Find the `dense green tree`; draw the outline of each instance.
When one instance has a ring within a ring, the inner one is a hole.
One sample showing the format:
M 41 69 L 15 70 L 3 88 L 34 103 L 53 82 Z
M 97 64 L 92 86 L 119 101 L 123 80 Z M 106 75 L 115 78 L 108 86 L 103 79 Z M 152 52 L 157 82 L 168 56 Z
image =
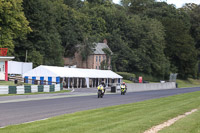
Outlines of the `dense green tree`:
M 193 8 L 191 8 L 191 12 L 189 13 L 191 18 L 191 27 L 190 32 L 195 41 L 196 48 L 200 49 L 200 5 L 196 6 L 198 5 L 193 5 Z
M 94 48 L 93 44 L 99 40 L 108 39 L 108 45 L 114 54 L 108 56 L 112 59 L 112 70 L 117 71 L 138 72 L 159 77 L 166 77 L 169 72 L 178 72 L 180 77 L 185 78 L 191 76 L 195 76 L 197 63 L 197 50 L 200 46 L 199 41 L 199 17 L 199 6 L 192 4 L 186 4 L 182 9 L 176 9 L 174 5 L 170 5 L 165 2 L 158 2 L 154 0 L 121 0 L 121 5 L 114 4 L 111 0 L 32 0 L 24 0 L 23 4 L 25 15 L 29 22 L 33 32 L 29 33 L 27 39 L 24 38 L 29 31 L 27 27 L 28 22 L 24 24 L 26 29 L 21 34 L 20 30 L 12 29 L 14 33 L 10 34 L 10 30 L 6 29 L 9 34 L 9 37 L 2 36 L 1 43 L 7 39 L 7 42 L 14 39 L 15 51 L 16 60 L 25 60 L 25 54 L 28 50 L 28 61 L 32 61 L 36 66 L 41 64 L 54 65 L 62 65 L 62 58 L 74 56 L 74 53 L 80 48 L 83 60 L 87 60 L 87 58 Z M 10 6 L 3 7 L 1 3 L 5 3 L 5 0 L 2 0 L 0 4 L 0 14 L 4 17 L 0 17 L 0 22 L 4 22 L 9 15 L 2 11 Z M 0 23 L 0 28 L 1 34 L 3 33 L 2 24 Z M 103 64 L 106 67 L 107 62 Z M 21 11 L 23 9 L 17 8 Z
M 128 7 L 130 12 L 134 14 L 138 14 L 145 15 L 145 13 L 148 9 L 152 7 L 152 6 L 155 2 L 155 0 L 121 0 L 122 5 L 127 8 Z
M 191 28 L 189 16 L 184 12 L 182 11 L 169 6 L 169 10 L 167 10 L 168 14 L 164 14 L 167 16 L 163 17 L 163 16 L 158 18 L 162 23 L 165 27 L 166 38 L 165 38 L 167 43 L 165 51 L 166 56 L 169 58 L 172 65 L 170 66 L 175 66 L 175 67 L 170 69 L 173 72 L 177 72 L 179 73 L 179 77 L 186 78 L 191 75 L 194 76 L 196 75 L 197 54 L 197 52 L 195 48 L 195 44 L 193 39 L 190 34 L 190 26 Z M 174 68 L 175 68 L 178 70 L 174 71 L 172 70 L 176 70 Z M 190 49 L 191 50 L 186 50 L 186 49 Z
M 166 43 L 165 54 L 167 58 L 169 58 L 171 66 L 171 72 L 177 72 L 179 73 L 179 77 L 185 78 L 191 75 L 195 76 L 196 72 L 196 68 L 197 58 L 196 59 L 197 52 L 194 46 L 194 42 L 189 32 L 190 28 L 190 21 L 189 17 L 186 13 L 179 9 L 175 9 L 174 5 L 169 5 L 165 2 L 153 2 L 153 4 L 151 3 L 146 3 L 150 5 L 145 7 L 148 7 L 142 12 L 137 12 L 138 15 L 142 16 L 146 15 L 147 17 L 156 19 L 161 22 L 164 27 L 165 33 L 166 34 L 165 39 Z M 185 48 L 188 47 L 188 49 L 192 49 L 189 51 L 185 51 L 184 48 Z M 190 66 L 190 70 L 189 70 L 188 66 Z M 132 9 L 130 11 L 133 13 Z M 184 70 L 187 69 L 188 68 L 188 70 Z
M 77 9 L 82 7 L 83 2 L 80 0 L 64 0 L 64 4 L 68 5 L 69 7 L 76 8 Z
M 56 23 L 56 27 L 61 38 L 61 43 L 64 49 L 64 56 L 66 57 L 73 56 L 76 51 L 76 45 L 81 43 L 82 42 L 84 37 L 83 36 L 88 32 L 90 28 L 89 26 L 87 27 L 88 20 L 87 16 L 83 15 L 83 14 L 76 11 L 72 8 L 62 3 L 62 1 L 54 1 L 54 4 L 55 8 L 53 9 L 55 14 Z
M 8 54 L 13 54 L 14 50 L 14 45 L 13 40 L 17 38 L 19 38 L 21 39 L 26 37 L 26 34 L 30 32 L 31 30 L 31 29 L 28 25 L 29 23 L 24 15 L 22 5 L 22 0 L 1 0 L 0 3 L 0 46 L 6 48 L 8 48 Z
M 105 22 L 105 29 L 106 33 L 102 33 L 102 38 L 104 34 L 108 40 L 108 44 L 111 49 L 114 53 L 112 57 L 112 66 L 114 70 L 119 71 L 127 71 L 131 72 L 134 71 L 138 71 L 150 74 L 159 75 L 164 75 L 169 72 L 169 63 L 164 54 L 165 43 L 164 36 L 164 29 L 158 21 L 149 19 L 147 18 L 143 20 L 138 16 L 133 18 L 132 16 L 127 16 L 126 10 L 117 6 L 113 5 L 103 4 L 105 5 L 94 5 L 87 10 L 83 10 L 90 15 L 95 16 L 95 18 L 102 18 Z M 99 31 L 95 29 L 94 32 Z M 92 25 L 93 27 L 93 22 Z
M 113 1 L 111 0 L 86 0 L 90 3 L 97 4 L 104 4 L 108 2 L 111 3 Z
M 49 65 L 62 65 L 63 63 L 63 58 L 62 60 L 63 52 L 63 48 L 62 50 L 60 35 L 57 30 L 56 25 L 56 21 L 55 17 L 56 15 L 53 9 L 55 8 L 54 6 L 54 2 L 52 2 L 48 0 L 24 0 L 23 4 L 25 15 L 30 23 L 30 25 L 33 31 L 28 36 L 27 40 L 22 43 L 19 44 L 17 48 L 19 50 L 18 52 L 27 50 L 30 51 L 29 53 L 33 50 L 33 51 L 37 51 L 38 56 L 32 55 L 34 54 L 29 54 L 28 57 L 29 61 L 36 61 L 32 63 L 39 64 L 40 64 L 42 58 L 42 64 Z M 38 57 L 42 57 L 40 60 L 34 59 Z M 25 45 L 27 47 L 22 47 Z M 33 57 L 29 57 L 29 56 L 31 56 Z
M 82 61 L 86 61 L 86 67 L 88 67 L 88 59 L 89 55 L 93 54 L 93 53 L 95 50 L 95 46 L 96 46 L 95 42 L 95 38 L 89 37 L 90 38 L 86 37 L 85 37 L 82 43 L 79 47 L 79 51 L 82 57 Z

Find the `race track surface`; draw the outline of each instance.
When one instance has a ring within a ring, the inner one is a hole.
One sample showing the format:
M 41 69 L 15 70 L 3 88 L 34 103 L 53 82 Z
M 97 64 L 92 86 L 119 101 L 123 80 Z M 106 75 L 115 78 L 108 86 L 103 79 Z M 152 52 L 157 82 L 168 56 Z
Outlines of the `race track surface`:
M 86 110 L 93 109 L 110 106 L 124 104 L 132 103 L 146 100 L 164 97 L 175 95 L 183 93 L 187 93 L 196 91 L 200 91 L 200 87 L 196 88 L 187 88 L 171 89 L 167 90 L 151 91 L 140 92 L 128 93 L 126 95 L 114 94 L 105 94 L 104 98 L 100 99 L 97 98 L 97 95 L 78 96 L 70 97 L 53 98 L 47 99 L 43 99 L 24 101 L 12 102 L 14 101 L 8 101 L 3 103 L 2 104 L 0 100 L 0 127 L 28 122 L 39 120 L 63 114 Z

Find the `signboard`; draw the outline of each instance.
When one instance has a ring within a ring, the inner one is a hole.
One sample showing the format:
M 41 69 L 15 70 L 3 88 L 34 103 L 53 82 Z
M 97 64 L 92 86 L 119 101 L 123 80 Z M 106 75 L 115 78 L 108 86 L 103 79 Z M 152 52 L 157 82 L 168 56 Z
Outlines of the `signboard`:
M 142 77 L 140 75 L 139 79 L 139 83 L 142 83 Z

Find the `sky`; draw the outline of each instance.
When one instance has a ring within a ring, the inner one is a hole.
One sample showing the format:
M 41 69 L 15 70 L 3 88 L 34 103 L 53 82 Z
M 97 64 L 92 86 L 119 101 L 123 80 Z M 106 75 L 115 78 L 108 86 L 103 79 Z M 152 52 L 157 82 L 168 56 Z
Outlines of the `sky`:
M 183 7 L 181 6 L 185 4 L 183 3 L 193 3 L 200 4 L 200 0 L 167 0 L 168 5 L 169 4 L 173 4 L 178 8 Z M 118 3 L 121 1 L 119 0 L 113 0 L 114 3 Z M 157 0 L 159 1 L 161 0 Z

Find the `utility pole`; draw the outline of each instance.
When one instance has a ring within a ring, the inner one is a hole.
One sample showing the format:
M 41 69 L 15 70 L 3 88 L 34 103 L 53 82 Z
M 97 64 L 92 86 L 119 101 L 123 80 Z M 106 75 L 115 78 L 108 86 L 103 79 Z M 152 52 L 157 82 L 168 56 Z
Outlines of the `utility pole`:
M 27 58 L 28 50 L 26 50 L 25 61 L 26 62 L 27 62 Z

